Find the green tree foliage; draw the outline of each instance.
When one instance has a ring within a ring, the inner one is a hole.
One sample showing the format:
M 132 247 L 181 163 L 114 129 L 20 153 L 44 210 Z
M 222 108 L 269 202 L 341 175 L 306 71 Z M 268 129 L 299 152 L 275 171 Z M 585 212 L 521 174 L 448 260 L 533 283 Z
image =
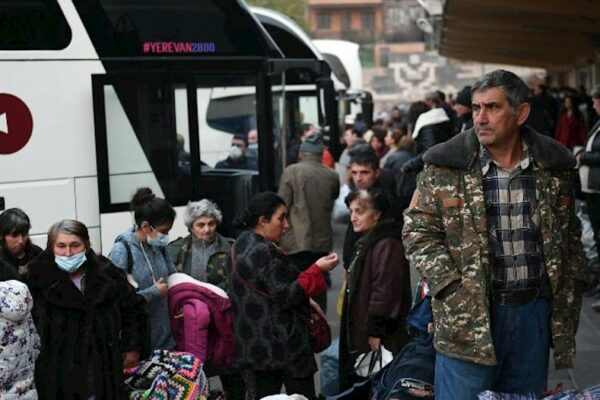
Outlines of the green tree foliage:
M 246 3 L 251 6 L 256 6 L 274 10 L 280 12 L 294 20 L 302 28 L 307 32 L 307 25 L 305 19 L 305 12 L 306 4 L 305 0 L 246 0 Z

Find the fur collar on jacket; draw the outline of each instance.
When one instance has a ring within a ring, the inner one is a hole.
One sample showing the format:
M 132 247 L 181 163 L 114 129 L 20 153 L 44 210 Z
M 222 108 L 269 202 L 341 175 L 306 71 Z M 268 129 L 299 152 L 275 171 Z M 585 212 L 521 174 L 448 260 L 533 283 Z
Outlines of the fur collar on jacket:
M 27 284 L 34 290 L 44 291 L 46 298 L 51 298 L 53 303 L 68 307 L 87 309 L 90 305 L 101 304 L 105 299 L 115 274 L 124 274 L 110 263 L 105 257 L 96 255 L 90 248 L 86 253 L 87 261 L 81 266 L 85 268 L 85 290 L 83 294 L 72 284 L 69 274 L 58 267 L 54 260 L 54 254 L 48 251 L 44 251 L 31 262 L 26 280 Z M 88 300 L 87 304 L 81 301 L 82 297 Z
M 466 170 L 470 169 L 478 158 L 480 145 L 473 128 L 457 135 L 451 139 L 445 142 L 434 146 L 424 154 L 423 159 L 425 163 L 439 166 Z M 574 169 L 576 164 L 575 158 L 565 147 L 555 140 L 539 133 L 524 125 L 521 129 L 521 135 L 524 141 L 526 142 L 535 162 L 540 169 L 561 170 Z

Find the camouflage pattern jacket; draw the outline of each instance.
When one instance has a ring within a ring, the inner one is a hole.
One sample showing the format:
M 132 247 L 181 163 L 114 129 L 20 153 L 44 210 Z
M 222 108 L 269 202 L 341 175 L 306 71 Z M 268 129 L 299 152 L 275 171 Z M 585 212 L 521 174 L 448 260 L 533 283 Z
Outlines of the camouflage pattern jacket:
M 426 278 L 434 299 L 432 303 L 435 323 L 435 348 L 447 356 L 485 365 L 497 365 L 490 326 L 490 297 L 491 283 L 490 248 L 481 169 L 479 161 L 479 142 L 472 129 L 458 135 L 446 142 L 433 147 L 424 154 L 425 170 L 420 174 L 418 184 L 410 206 L 405 212 L 403 238 L 408 258 Z M 536 186 L 537 208 L 534 212 L 539 214 L 546 268 L 552 289 L 552 312 L 550 326 L 556 368 L 573 367 L 575 352 L 575 338 L 581 305 L 581 283 L 585 282 L 584 261 L 580 239 L 580 224 L 574 212 L 573 184 L 575 180 L 575 160 L 567 150 L 555 141 L 524 127 L 521 134 L 534 158 Z M 457 291 L 440 300 L 435 299 L 436 295 L 449 284 L 458 280 L 461 284 Z
M 208 260 L 206 270 L 207 282 L 228 291 L 228 278 L 231 271 L 230 248 L 234 241 L 217 233 L 215 240 L 214 252 L 207 256 Z M 192 235 L 190 234 L 184 238 L 180 238 L 168 244 L 168 249 L 177 271 L 191 275 L 192 254 L 193 250 Z M 192 276 L 196 279 L 199 277 Z

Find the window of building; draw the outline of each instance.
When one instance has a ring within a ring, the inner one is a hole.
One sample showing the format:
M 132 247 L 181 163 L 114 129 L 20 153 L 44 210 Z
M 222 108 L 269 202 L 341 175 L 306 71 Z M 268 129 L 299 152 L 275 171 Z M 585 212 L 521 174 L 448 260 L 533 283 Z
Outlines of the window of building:
M 331 17 L 330 13 L 326 13 L 325 12 L 321 13 L 317 13 L 317 28 L 320 29 L 329 29 L 331 25 Z
M 61 50 L 68 46 L 71 40 L 71 31 L 65 18 L 56 0 L 20 0 L 18 1 L 0 1 L 0 50 Z
M 352 16 L 351 12 L 347 11 L 346 12 L 342 12 L 342 29 L 345 31 L 350 31 L 351 29 Z
M 362 13 L 362 28 L 365 29 L 372 29 L 375 27 L 374 12 L 372 11 L 366 11 Z

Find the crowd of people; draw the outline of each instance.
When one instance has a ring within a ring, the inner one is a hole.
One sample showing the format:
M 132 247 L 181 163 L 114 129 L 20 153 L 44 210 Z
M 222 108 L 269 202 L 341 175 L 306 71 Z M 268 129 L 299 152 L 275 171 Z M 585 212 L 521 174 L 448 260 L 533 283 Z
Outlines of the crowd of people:
M 337 174 L 332 156 L 315 127 L 307 123 L 290 146 L 277 193 L 265 192 L 255 195 L 233 224 L 241 232 L 235 240 L 218 233 L 223 220 L 219 205 L 208 199 L 188 203 L 183 219 L 189 235 L 172 241 L 169 236 L 177 214 L 171 205 L 147 188 L 139 188 L 129 204 L 135 223 L 117 236 L 106 257 L 93 251 L 86 225 L 74 220 L 62 220 L 50 227 L 45 250 L 34 245 L 29 238 L 30 222 L 26 212 L 13 207 L 0 213 L 0 397 L 23 399 L 119 399 L 127 397 L 122 370 L 138 365 L 157 350 L 190 352 L 202 360 L 207 376 L 218 376 L 227 398 L 253 400 L 284 391 L 315 399 L 315 358 L 309 321 L 314 312 L 324 317 L 328 305 L 326 293 L 331 283 L 329 273 L 340 263 L 345 270 L 341 304 L 338 375 L 340 392 L 361 380 L 354 366 L 359 355 L 386 349 L 397 356 L 411 339 L 405 323 L 413 304 L 409 263 L 419 271 L 432 305 L 431 325 L 437 356 L 435 363 L 435 399 L 473 399 L 485 389 L 513 393 L 542 393 L 546 388 L 550 347 L 558 369 L 572 367 L 575 354 L 574 342 L 583 290 L 598 284 L 598 273 L 586 268 L 598 259 L 583 257 L 579 219 L 575 215 L 575 195 L 585 202 L 596 242 L 600 231 L 600 125 L 587 129 L 593 121 L 572 92 L 564 96 L 564 109 L 552 114 L 557 101 L 544 88 L 532 90 L 512 72 L 497 70 L 485 75 L 447 102 L 443 92 L 433 92 L 411 105 L 406 116 L 396 107 L 368 127 L 360 118 L 345 130 Z M 218 168 L 256 169 L 256 130 L 233 138 L 231 154 Z M 341 257 L 333 251 L 332 220 L 347 225 Z M 600 87 L 592 93 L 591 107 L 600 115 Z M 543 107 L 544 119 L 531 117 Z M 548 129 L 533 126 L 538 120 L 548 125 Z

